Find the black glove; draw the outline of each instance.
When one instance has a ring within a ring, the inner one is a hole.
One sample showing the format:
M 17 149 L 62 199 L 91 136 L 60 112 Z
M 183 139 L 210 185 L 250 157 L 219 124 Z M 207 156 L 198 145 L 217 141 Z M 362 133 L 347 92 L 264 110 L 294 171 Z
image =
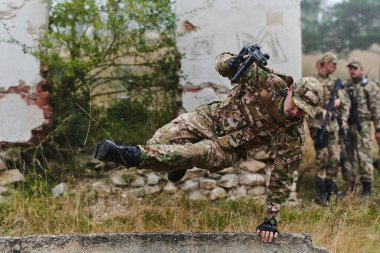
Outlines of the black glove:
M 277 222 L 275 218 L 273 216 L 271 219 L 267 218 L 265 218 L 263 223 L 258 226 L 257 226 L 256 230 L 265 231 L 273 232 L 274 234 L 277 233 L 279 234 L 279 232 L 277 228 Z

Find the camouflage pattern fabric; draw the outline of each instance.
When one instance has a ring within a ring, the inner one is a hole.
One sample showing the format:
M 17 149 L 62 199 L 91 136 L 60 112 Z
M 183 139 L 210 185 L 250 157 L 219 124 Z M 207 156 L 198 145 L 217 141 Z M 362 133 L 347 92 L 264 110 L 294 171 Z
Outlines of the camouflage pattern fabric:
M 342 171 L 345 179 L 351 181 L 356 181 L 356 177 L 360 175 L 360 181 L 365 182 L 373 182 L 373 167 L 371 155 L 372 138 L 371 137 L 371 121 L 374 122 L 376 129 L 380 129 L 380 89 L 375 82 L 369 81 L 363 88 L 362 83 L 363 78 L 354 81 L 350 79 L 346 83 L 345 87 L 348 94 L 351 92 L 357 101 L 358 112 L 361 129 L 360 133 L 355 124 L 350 124 L 347 133 L 347 139 L 346 143 L 350 143 L 350 145 L 345 147 L 344 153 L 346 158 L 347 158 L 344 165 L 345 169 Z
M 299 167 L 301 163 L 305 138 L 305 132 L 303 126 L 304 118 L 299 119 L 295 122 L 288 120 L 283 112 L 283 106 L 287 92 L 287 83 L 277 75 L 253 65 L 241 78 L 225 100 L 214 102 L 200 107 L 194 112 L 183 114 L 158 130 L 146 145 L 140 145 L 141 157 L 141 168 L 170 171 L 178 169 L 198 167 L 216 171 L 232 165 L 245 157 L 248 149 L 266 146 L 275 152 L 275 166 L 272 172 L 267 200 L 268 208 L 268 217 L 275 216 L 289 197 L 293 174 Z M 310 114 L 315 113 L 315 107 L 319 100 L 322 92 L 320 85 L 315 79 L 306 78 L 297 84 L 297 95 L 305 101 L 303 105 Z M 235 55 L 231 53 L 223 53 L 216 58 L 216 69 L 221 75 L 231 78 L 232 74 L 229 70 L 228 63 Z
M 337 120 L 338 110 L 343 121 L 347 121 L 349 113 L 350 101 L 345 92 L 344 89 L 340 89 L 335 97 L 341 99 L 341 106 L 333 110 L 332 116 L 328 124 L 326 129 L 328 136 L 328 146 L 323 148 L 317 148 L 316 153 L 314 177 L 316 182 L 327 180 L 336 181 L 337 174 L 339 166 L 340 155 L 339 134 L 338 136 L 339 126 Z M 317 113 L 314 119 L 310 119 L 309 124 L 311 137 L 315 140 L 319 129 L 321 129 L 323 121 L 322 110 L 327 110 L 328 108 L 329 100 L 337 82 L 337 78 L 332 76 L 328 76 L 324 78 L 318 75 L 314 76 L 319 80 L 322 85 L 324 91 L 324 95 L 317 109 Z

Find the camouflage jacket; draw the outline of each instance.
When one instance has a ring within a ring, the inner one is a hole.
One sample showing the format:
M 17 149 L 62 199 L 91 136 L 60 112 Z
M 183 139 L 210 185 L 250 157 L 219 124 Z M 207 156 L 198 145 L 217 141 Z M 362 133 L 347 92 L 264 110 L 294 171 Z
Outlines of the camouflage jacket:
M 267 201 L 273 212 L 277 212 L 281 205 L 285 203 L 289 196 L 289 191 L 287 188 L 291 183 L 291 178 L 293 174 L 300 166 L 303 154 L 303 148 L 305 137 L 303 118 L 295 122 L 286 119 L 286 117 L 283 113 L 283 106 L 287 91 L 288 84 L 284 81 L 285 78 L 262 69 L 254 64 L 240 79 L 229 95 L 225 100 L 208 104 L 208 111 L 213 119 L 214 123 L 214 128 L 219 144 L 226 149 L 233 148 L 246 150 L 251 148 L 263 146 L 269 146 L 275 153 L 275 167 L 272 173 L 271 181 Z M 229 70 L 228 63 L 235 54 L 229 53 L 223 53 L 216 58 L 216 70 L 223 76 L 231 78 L 232 74 Z
M 321 129 L 322 125 L 324 119 L 322 115 L 322 110 L 328 110 L 329 101 L 332 93 L 335 89 L 336 83 L 338 79 L 332 76 L 328 76 L 325 78 L 323 78 L 317 74 L 313 76 L 322 84 L 324 92 L 324 96 L 323 96 L 317 109 L 317 113 L 315 118 L 308 120 L 309 127 Z M 327 125 L 326 131 L 331 132 L 335 132 L 339 130 L 337 119 L 338 113 L 343 121 L 347 121 L 349 114 L 350 105 L 350 101 L 344 89 L 340 89 L 336 95 L 336 99 L 340 99 L 341 103 L 340 107 L 333 110 L 332 116 L 330 120 Z
M 367 79 L 363 80 L 362 78 L 354 81 L 350 79 L 346 81 L 345 86 L 346 91 L 349 96 L 353 96 L 357 103 L 357 108 L 360 121 L 373 121 L 375 125 L 376 129 L 380 129 L 380 87 L 374 82 Z

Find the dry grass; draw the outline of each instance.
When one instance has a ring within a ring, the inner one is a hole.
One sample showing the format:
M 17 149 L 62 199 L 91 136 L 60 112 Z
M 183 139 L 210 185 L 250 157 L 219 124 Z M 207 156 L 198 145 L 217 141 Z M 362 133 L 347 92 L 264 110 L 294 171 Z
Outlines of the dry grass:
M 179 231 L 186 232 L 208 232 L 212 231 L 227 232 L 252 232 L 261 220 L 264 212 L 264 205 L 260 202 L 249 199 L 237 201 L 199 202 L 190 201 L 181 195 L 168 196 L 163 194 L 157 197 L 147 196 L 142 199 L 123 197 L 122 191 L 108 193 L 92 190 L 90 186 L 92 182 L 81 182 L 68 195 L 56 199 L 46 196 L 39 196 L 29 197 L 19 190 L 13 190 L 8 203 L 1 206 L 0 210 L 0 235 L 5 236 L 19 236 L 37 234 L 98 233 Z M 374 198 L 369 201 L 365 201 L 357 197 L 344 199 L 337 205 L 322 208 L 313 204 L 307 197 L 308 185 L 306 180 L 300 188 L 300 194 L 303 198 L 302 205 L 296 208 L 286 207 L 282 212 L 279 230 L 283 232 L 311 233 L 315 245 L 325 247 L 334 252 L 377 252 L 380 247 L 380 201 Z

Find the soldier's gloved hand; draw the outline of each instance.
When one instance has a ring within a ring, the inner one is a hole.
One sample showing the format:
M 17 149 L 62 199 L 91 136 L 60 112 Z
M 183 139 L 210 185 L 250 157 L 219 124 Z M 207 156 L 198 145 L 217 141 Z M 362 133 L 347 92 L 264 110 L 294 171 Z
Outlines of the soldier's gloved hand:
M 279 233 L 279 232 L 277 228 L 277 222 L 275 218 L 274 217 L 270 218 L 265 218 L 263 223 L 260 224 L 256 229 L 257 234 L 259 234 L 263 242 L 272 242 L 275 237 L 276 239 Z

